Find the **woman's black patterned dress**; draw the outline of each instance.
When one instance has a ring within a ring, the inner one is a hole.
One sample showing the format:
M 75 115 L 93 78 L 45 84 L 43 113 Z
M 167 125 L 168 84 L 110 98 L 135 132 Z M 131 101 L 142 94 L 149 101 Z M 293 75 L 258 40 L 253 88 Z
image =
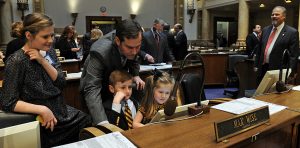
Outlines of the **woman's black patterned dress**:
M 47 53 L 51 58 L 53 63 L 52 64 L 56 69 L 58 73 L 57 79 L 53 82 L 52 80 L 42 66 L 35 60 L 31 61 L 27 55 L 25 55 L 23 50 L 19 50 L 9 57 L 6 64 L 5 69 L 5 74 L 3 84 L 2 103 L 2 107 L 4 111 L 13 112 L 13 111 L 18 100 L 22 100 L 29 103 L 42 105 L 47 106 L 51 110 L 58 121 L 57 125 L 54 128 L 53 132 L 49 129 L 45 129 L 45 127 L 40 126 L 41 136 L 41 141 L 42 147 L 47 147 L 64 144 L 78 140 L 78 135 L 80 130 L 85 127 L 91 125 L 91 118 L 84 113 L 76 109 L 71 107 L 64 104 L 64 99 L 62 95 L 62 90 L 65 84 L 65 80 L 54 50 L 52 49 Z

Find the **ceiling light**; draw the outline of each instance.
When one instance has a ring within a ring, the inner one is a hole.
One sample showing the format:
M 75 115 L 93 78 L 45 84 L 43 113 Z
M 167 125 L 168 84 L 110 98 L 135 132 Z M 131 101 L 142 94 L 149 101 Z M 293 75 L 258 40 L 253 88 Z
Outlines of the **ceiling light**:
M 262 2 L 259 6 L 260 8 L 264 8 L 265 6 Z
M 291 3 L 293 1 L 291 0 L 285 0 L 286 3 Z

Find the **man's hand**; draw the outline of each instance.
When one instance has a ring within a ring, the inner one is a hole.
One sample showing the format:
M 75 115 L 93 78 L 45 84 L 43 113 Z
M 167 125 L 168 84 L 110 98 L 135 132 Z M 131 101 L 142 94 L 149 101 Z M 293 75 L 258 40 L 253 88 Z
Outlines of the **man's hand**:
M 147 54 L 146 53 L 145 58 L 148 62 L 153 63 L 155 62 L 153 57 L 149 54 Z
M 145 85 L 145 82 L 142 80 L 141 79 L 139 76 L 136 76 L 133 78 L 134 80 L 137 85 L 137 89 L 139 90 L 143 90 Z

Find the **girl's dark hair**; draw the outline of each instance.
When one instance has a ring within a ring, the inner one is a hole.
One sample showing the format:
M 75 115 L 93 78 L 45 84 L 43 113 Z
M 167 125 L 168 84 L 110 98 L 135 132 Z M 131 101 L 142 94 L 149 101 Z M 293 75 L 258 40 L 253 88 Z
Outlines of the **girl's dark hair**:
M 41 30 L 45 28 L 53 26 L 54 24 L 51 18 L 48 16 L 44 14 L 40 13 L 31 13 L 33 14 L 29 14 L 24 17 L 22 33 L 22 37 L 25 38 L 25 32 L 28 31 L 32 34 L 36 34 L 37 33 Z
M 122 43 L 125 39 L 125 38 L 130 39 L 136 39 L 138 36 L 140 32 L 141 34 L 142 30 L 142 29 L 139 23 L 133 20 L 129 19 L 126 19 L 122 21 L 117 24 L 116 29 L 116 35 Z

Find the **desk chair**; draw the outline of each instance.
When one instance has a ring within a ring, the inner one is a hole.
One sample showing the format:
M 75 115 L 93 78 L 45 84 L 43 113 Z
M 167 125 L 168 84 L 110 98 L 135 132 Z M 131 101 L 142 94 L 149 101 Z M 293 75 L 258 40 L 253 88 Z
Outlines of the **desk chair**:
M 203 77 L 198 74 L 190 73 L 185 75 L 181 83 L 182 84 L 182 88 L 184 100 L 184 104 L 188 104 L 193 103 L 198 101 L 200 97 L 200 93 L 199 93 L 204 82 L 204 77 Z M 206 100 L 206 95 L 205 97 L 204 88 L 202 91 L 201 100 Z
M 244 60 L 248 58 L 248 56 L 246 55 L 229 55 L 228 60 L 228 69 L 226 70 L 227 78 L 227 82 L 226 87 L 238 87 L 239 83 L 239 80 L 237 75 L 234 70 L 234 67 L 236 63 Z M 232 95 L 233 98 L 236 98 L 238 94 L 239 91 L 237 90 L 229 90 L 225 89 L 223 94 L 225 95 L 228 94 Z
M 257 79 L 257 72 L 254 71 L 254 60 L 248 59 L 247 60 L 241 61 L 236 63 L 234 69 L 236 74 L 237 74 L 239 81 L 238 97 L 250 97 L 254 94 L 251 93 L 254 93 L 257 86 L 256 81 L 257 83 L 256 77 Z

